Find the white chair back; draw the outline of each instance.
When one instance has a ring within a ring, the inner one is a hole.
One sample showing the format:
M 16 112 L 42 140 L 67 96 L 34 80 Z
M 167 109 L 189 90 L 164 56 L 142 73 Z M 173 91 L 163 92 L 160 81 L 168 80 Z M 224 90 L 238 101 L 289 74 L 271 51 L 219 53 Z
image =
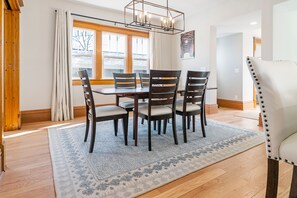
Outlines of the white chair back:
M 247 62 L 250 72 L 257 90 L 260 108 L 261 108 L 262 118 L 264 129 L 266 133 L 267 144 L 267 154 L 270 159 L 280 160 L 279 151 L 280 144 L 289 136 L 297 132 L 297 67 L 296 63 L 288 61 L 265 61 L 255 58 L 248 57 Z

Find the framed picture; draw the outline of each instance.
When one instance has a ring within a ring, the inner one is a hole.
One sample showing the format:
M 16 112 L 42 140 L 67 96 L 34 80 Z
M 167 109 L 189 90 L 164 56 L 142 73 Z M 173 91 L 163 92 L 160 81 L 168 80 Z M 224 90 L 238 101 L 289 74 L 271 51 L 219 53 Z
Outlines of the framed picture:
M 180 56 L 182 59 L 195 58 L 195 30 L 191 31 L 181 34 L 180 46 L 181 48 L 181 54 Z

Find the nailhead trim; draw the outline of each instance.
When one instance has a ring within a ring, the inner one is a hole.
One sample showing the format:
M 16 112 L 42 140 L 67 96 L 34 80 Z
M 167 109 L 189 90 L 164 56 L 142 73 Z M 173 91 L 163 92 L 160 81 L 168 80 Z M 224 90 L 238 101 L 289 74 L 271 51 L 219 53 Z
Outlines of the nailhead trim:
M 264 102 L 260 83 L 258 82 L 259 80 L 254 71 L 255 71 L 251 62 L 248 56 L 247 60 L 249 67 L 253 77 L 256 82 L 259 95 L 260 103 L 262 104 L 261 108 L 262 112 L 262 116 L 266 118 L 267 118 L 265 107 L 265 103 Z M 267 147 L 270 148 L 271 148 L 270 142 L 271 142 L 270 138 L 269 129 L 268 119 L 264 119 L 263 121 L 264 121 L 266 133 L 267 141 Z M 268 149 L 268 153 L 271 153 L 271 151 L 272 150 Z M 270 154 L 268 157 L 269 158 L 271 158 Z M 275 158 L 276 160 L 278 159 L 276 158 Z
M 262 116 L 265 118 L 267 118 L 264 102 L 261 89 L 260 84 L 258 81 L 258 79 L 254 71 L 254 69 L 249 57 L 247 57 L 247 62 L 250 68 L 250 70 L 254 79 L 257 83 L 255 83 L 259 86 L 257 86 L 260 100 L 260 102 L 262 105 Z M 269 149 L 267 150 L 270 155 L 271 151 L 270 149 L 271 147 L 270 143 L 272 141 L 269 139 L 270 135 L 269 132 L 269 128 L 268 119 L 264 119 L 264 121 L 266 129 L 267 142 L 267 146 Z M 290 161 L 286 159 L 284 161 L 293 165 L 295 165 L 295 163 Z M 281 157 L 276 157 L 273 159 L 278 160 L 282 160 Z M 268 157 L 270 159 L 272 158 L 269 154 Z

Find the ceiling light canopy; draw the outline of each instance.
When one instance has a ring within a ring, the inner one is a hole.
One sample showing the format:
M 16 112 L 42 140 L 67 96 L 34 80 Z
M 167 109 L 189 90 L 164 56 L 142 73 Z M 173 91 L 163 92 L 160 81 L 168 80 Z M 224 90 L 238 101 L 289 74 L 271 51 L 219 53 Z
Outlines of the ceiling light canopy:
M 172 34 L 172 35 L 184 32 L 185 28 L 185 17 L 184 13 L 168 7 L 168 0 L 166 6 L 153 3 L 148 1 L 140 0 L 133 0 L 127 5 L 126 5 L 124 9 L 125 21 L 126 26 L 131 26 L 149 30 L 152 31 L 167 34 Z

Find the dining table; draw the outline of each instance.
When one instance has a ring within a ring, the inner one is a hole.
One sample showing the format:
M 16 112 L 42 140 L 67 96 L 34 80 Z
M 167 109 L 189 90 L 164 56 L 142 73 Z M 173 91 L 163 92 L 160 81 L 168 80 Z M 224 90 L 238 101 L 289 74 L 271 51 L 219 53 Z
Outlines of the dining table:
M 91 90 L 95 93 L 96 93 L 104 95 L 114 95 L 124 97 L 130 97 L 134 98 L 134 104 L 133 123 L 133 134 L 135 146 L 137 146 L 138 142 L 138 108 L 139 110 L 138 100 L 141 99 L 148 98 L 149 92 L 149 87 L 138 87 L 136 88 L 96 88 Z M 182 90 L 178 90 L 178 93 L 182 95 L 184 93 L 184 89 L 180 89 Z M 119 103 L 118 97 L 117 96 L 116 104 L 118 107 Z M 216 89 L 218 88 L 207 88 L 207 90 L 211 90 Z

